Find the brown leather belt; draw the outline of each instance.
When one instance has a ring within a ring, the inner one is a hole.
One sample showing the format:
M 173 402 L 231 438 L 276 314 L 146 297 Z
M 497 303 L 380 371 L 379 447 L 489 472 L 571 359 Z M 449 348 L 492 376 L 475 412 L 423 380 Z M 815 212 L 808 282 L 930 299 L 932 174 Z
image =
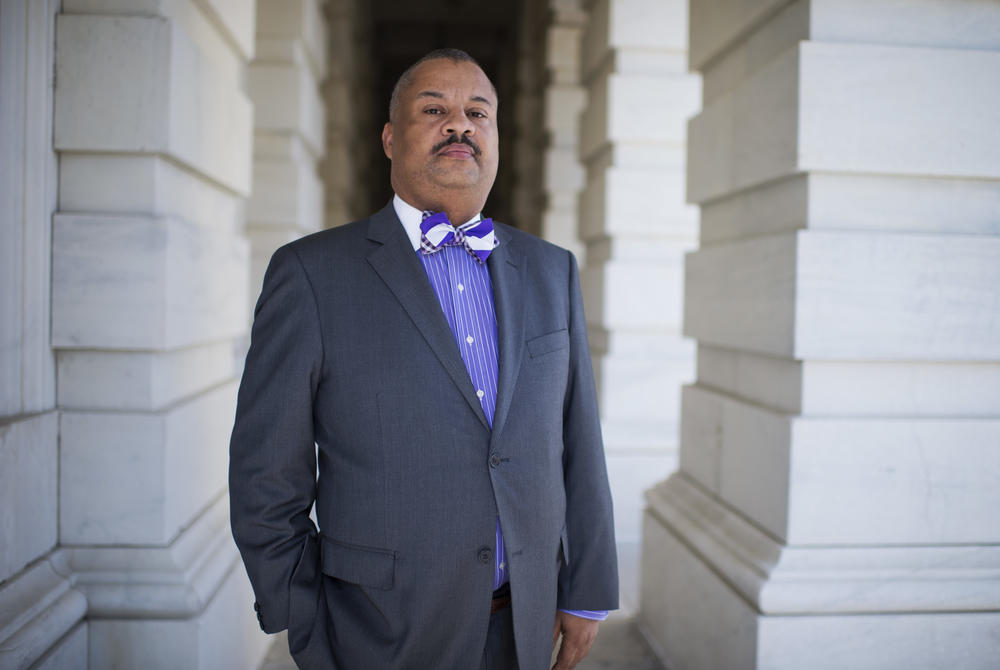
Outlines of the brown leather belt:
M 491 607 L 491 615 L 511 605 L 511 600 L 509 583 L 502 586 L 494 592 Z

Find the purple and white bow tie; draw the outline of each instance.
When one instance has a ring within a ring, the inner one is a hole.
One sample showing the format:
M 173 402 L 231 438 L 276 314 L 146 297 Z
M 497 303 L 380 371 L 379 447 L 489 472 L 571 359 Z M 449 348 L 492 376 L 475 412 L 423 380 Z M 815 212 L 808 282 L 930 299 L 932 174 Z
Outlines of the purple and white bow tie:
M 499 243 L 495 236 L 492 219 L 488 218 L 459 227 L 453 226 L 444 212 L 424 212 L 421 227 L 421 249 L 424 254 L 434 254 L 444 246 L 461 245 L 480 263 L 485 263 L 491 252 Z

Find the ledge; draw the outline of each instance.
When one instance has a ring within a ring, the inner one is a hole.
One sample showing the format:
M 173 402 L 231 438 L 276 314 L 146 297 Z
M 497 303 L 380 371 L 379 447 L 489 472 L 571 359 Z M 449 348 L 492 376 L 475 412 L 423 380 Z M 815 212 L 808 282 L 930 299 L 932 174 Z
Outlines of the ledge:
M 647 513 L 679 538 L 686 546 L 759 611 L 768 615 L 979 612 L 1000 610 L 1000 545 L 840 546 L 785 546 L 709 495 L 679 472 L 646 492 Z

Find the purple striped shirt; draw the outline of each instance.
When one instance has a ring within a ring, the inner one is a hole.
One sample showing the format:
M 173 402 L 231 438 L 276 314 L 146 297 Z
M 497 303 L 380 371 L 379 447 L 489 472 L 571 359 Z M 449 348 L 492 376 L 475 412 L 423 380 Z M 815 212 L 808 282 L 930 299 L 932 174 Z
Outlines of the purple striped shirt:
M 477 261 L 461 246 L 446 246 L 434 254 L 420 253 L 420 224 L 423 213 L 396 196 L 394 200 L 394 207 L 414 248 L 417 252 L 440 304 L 480 401 L 488 423 L 492 427 L 496 403 L 498 371 L 498 339 L 492 285 L 487 265 Z M 494 590 L 509 581 L 509 571 L 499 517 L 495 532 Z M 601 620 L 607 616 L 607 612 L 565 610 L 572 614 L 586 618 Z M 478 215 L 461 227 L 479 220 Z

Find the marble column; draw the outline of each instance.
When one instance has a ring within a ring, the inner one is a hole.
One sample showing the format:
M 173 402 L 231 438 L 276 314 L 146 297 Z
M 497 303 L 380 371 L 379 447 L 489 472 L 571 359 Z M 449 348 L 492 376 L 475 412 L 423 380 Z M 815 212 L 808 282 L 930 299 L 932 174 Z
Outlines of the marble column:
M 726 1 L 696 0 L 691 3 L 691 66 L 704 77 L 703 111 L 689 124 L 688 198 L 701 207 L 701 247 L 687 258 L 683 331 L 698 341 L 697 380 L 683 391 L 680 471 L 649 492 L 645 518 L 640 620 L 670 668 L 994 668 L 1000 655 L 1000 323 L 1000 137 L 1000 3 L 936 0 L 900 5 L 889 0 Z
M 267 645 L 251 611 L 252 595 L 229 531 L 226 491 L 228 444 L 239 374 L 235 353 L 247 329 L 249 252 L 244 230 L 245 203 L 250 194 L 253 109 L 244 87 L 254 47 L 255 3 L 212 0 L 127 3 L 116 0 L 64 0 L 56 22 L 54 142 L 59 156 L 59 204 L 52 230 L 52 345 L 56 352 L 59 408 L 59 549 L 75 585 L 87 597 L 89 667 L 195 668 L 254 667 Z
M 582 278 L 615 511 L 616 532 L 623 555 L 623 583 L 627 596 L 635 576 L 634 560 L 640 538 L 642 491 L 676 467 L 679 387 L 693 375 L 694 346 L 680 335 L 683 254 L 695 245 L 697 212 L 684 202 L 685 121 L 697 108 L 699 79 L 687 73 L 686 6 L 682 0 L 596 0 L 588 5 L 588 18 L 582 41 L 582 80 L 588 96 L 581 120 L 579 153 L 586 172 L 586 185 L 579 199 L 580 235 L 586 247 L 586 266 Z
M 253 190 L 247 205 L 247 232 L 251 247 L 251 296 L 255 299 L 259 293 L 264 272 L 274 250 L 284 244 L 323 227 L 324 209 L 324 189 L 318 173 L 318 164 L 325 152 L 326 113 L 319 87 L 327 72 L 327 30 L 320 0 L 257 0 L 255 55 L 249 68 L 248 91 L 254 107 Z
M 73 585 L 56 548 L 58 537 L 59 418 L 56 403 L 56 366 L 50 343 L 51 218 L 57 202 L 58 160 L 52 144 L 52 91 L 55 54 L 55 20 L 59 1 L 0 0 L 0 203 L 0 354 L 0 668 L 86 668 L 87 644 L 86 599 Z
M 585 174 L 579 153 L 580 133 L 580 118 L 586 99 L 586 91 L 581 81 L 581 44 L 586 15 L 581 0 L 550 0 L 549 18 L 544 37 L 544 53 L 545 77 L 543 95 L 543 109 L 544 151 L 542 184 L 544 188 L 543 198 L 540 204 L 539 234 L 545 239 L 570 250 L 575 254 L 581 266 L 586 264 L 585 250 L 579 236 L 579 195 L 585 183 Z
M 371 50 L 371 6 L 361 0 L 329 0 L 326 7 L 329 35 L 328 68 L 329 75 L 324 84 L 322 92 L 327 112 L 325 158 L 320 168 L 325 191 L 325 226 L 330 227 L 344 224 L 371 214 L 373 204 L 369 200 L 369 186 L 374 180 L 371 162 L 372 146 L 380 146 L 380 132 L 388 114 L 387 109 L 372 109 L 374 79 Z M 380 208 L 385 202 L 374 204 Z

